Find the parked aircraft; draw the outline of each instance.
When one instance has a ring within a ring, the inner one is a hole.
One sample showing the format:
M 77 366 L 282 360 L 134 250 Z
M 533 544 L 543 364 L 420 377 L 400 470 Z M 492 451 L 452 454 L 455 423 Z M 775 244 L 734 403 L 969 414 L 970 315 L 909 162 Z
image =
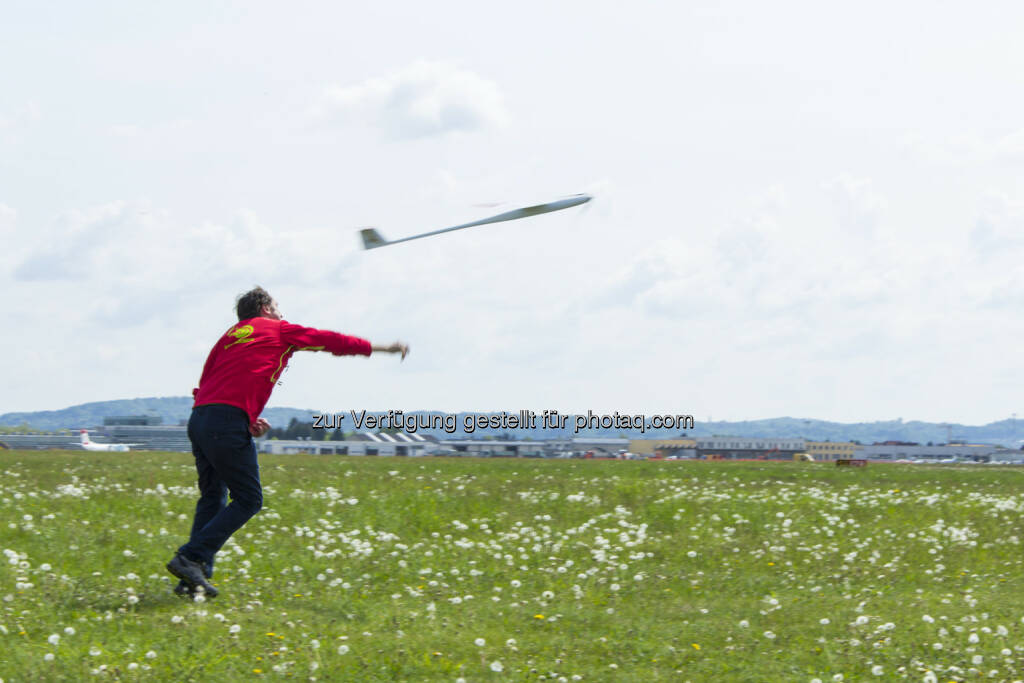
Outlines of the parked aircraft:
M 131 445 L 139 445 L 137 444 L 103 444 L 92 442 L 89 437 L 87 429 L 81 429 L 81 444 L 84 449 L 90 451 L 128 452 Z

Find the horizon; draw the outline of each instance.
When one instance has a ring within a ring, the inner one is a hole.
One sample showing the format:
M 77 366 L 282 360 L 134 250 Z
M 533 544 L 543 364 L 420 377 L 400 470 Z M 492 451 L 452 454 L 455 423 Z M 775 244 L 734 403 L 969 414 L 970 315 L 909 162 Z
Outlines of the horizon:
M 1016 416 L 976 424 L 913 419 L 895 418 L 875 420 L 865 420 L 850 422 L 809 417 L 781 416 L 739 419 L 705 420 L 696 415 L 692 415 L 695 424 L 710 424 L 755 422 L 779 420 L 791 420 L 799 422 L 815 422 L 844 425 L 901 424 L 921 424 L 937 426 L 982 428 L 1007 422 L 1016 422 Z M 265 410 L 280 410 L 327 414 L 357 412 L 365 410 L 367 414 L 385 414 L 392 410 L 407 413 L 426 413 L 462 415 L 467 414 L 493 415 L 502 413 L 511 414 L 520 410 L 533 410 L 539 417 L 544 410 L 525 408 L 514 411 L 506 409 L 485 410 L 487 409 L 443 411 L 427 408 L 408 409 L 386 408 L 382 409 L 366 408 L 348 408 L 332 410 L 324 410 L 320 408 L 304 408 L 268 404 Z M 63 407 L 38 410 L 17 410 L 0 413 L 0 420 L 9 415 L 17 415 L 39 413 L 57 413 L 83 407 L 120 402 L 158 400 L 179 400 L 193 402 L 192 396 L 154 396 L 88 401 Z M 564 415 L 573 416 L 582 414 L 558 411 Z

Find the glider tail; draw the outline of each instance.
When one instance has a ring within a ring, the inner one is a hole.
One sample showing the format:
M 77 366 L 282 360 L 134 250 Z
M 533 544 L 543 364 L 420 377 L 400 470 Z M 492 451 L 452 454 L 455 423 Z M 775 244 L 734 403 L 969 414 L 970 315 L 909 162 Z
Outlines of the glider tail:
M 364 249 L 367 250 L 387 245 L 388 241 L 383 238 L 375 228 L 368 228 L 360 230 L 360 234 Z

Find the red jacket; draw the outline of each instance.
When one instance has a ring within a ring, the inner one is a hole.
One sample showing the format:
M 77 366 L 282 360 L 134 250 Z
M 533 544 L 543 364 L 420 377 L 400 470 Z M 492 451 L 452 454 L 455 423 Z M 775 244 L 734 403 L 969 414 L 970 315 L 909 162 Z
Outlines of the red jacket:
M 283 320 L 258 317 L 241 321 L 226 332 L 212 349 L 205 363 L 198 388 L 193 390 L 194 406 L 210 404 L 228 404 L 245 410 L 251 422 L 255 422 L 261 413 L 292 354 L 298 350 L 328 351 L 335 355 L 372 355 L 371 343 L 365 339 L 293 324 Z

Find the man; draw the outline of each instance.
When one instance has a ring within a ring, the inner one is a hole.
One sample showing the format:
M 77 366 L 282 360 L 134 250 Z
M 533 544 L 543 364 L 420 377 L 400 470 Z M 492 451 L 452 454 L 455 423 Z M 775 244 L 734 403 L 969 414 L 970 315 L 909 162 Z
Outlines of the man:
M 167 565 L 167 569 L 182 581 L 174 591 L 179 594 L 194 593 L 201 589 L 209 596 L 217 596 L 217 590 L 209 583 L 216 554 L 232 534 L 244 525 L 263 505 L 256 449 L 252 439 L 266 434 L 271 425 L 260 415 L 292 354 L 297 350 L 328 351 L 335 355 L 370 355 L 374 352 L 400 353 L 403 361 L 408 352 L 408 346 L 400 341 L 386 346 L 375 345 L 366 340 L 329 331 L 299 326 L 283 320 L 275 300 L 263 288 L 257 287 L 238 298 L 236 309 L 239 322 L 228 330 L 213 347 L 205 363 L 198 388 L 193 390 L 194 404 L 188 427 L 197 469 L 200 494 L 189 539 Z M 228 491 L 232 502 L 226 503 Z

